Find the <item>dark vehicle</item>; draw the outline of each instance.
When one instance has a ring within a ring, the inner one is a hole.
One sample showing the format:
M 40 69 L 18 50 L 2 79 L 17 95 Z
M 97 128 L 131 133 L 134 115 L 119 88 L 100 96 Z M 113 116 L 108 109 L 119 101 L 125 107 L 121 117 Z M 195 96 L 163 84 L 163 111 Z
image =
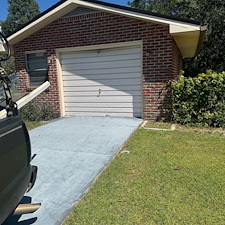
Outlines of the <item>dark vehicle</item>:
M 19 204 L 26 191 L 29 191 L 33 186 L 36 179 L 37 167 L 30 164 L 31 160 L 31 149 L 29 135 L 24 122 L 18 115 L 17 105 L 12 99 L 9 85 L 10 81 L 4 70 L 0 66 L 0 82 L 5 92 L 7 117 L 3 119 L 0 119 L 0 224 L 2 224 L 7 217 L 12 214 L 17 215 L 35 212 L 40 206 L 40 204 Z M 7 47 L 7 57 L 0 57 L 0 61 L 5 61 L 9 59 L 10 55 L 10 47 L 4 35 L 0 32 L 0 41 L 4 43 Z M 4 46 L 0 44 L 0 52 Z

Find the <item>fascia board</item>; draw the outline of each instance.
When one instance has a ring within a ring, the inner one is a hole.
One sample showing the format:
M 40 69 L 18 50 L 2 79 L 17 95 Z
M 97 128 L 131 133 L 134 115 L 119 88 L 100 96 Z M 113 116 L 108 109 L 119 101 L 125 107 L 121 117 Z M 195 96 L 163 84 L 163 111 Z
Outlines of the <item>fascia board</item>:
M 192 24 L 180 21 L 177 21 L 170 19 L 159 17 L 153 16 L 135 12 L 132 12 L 121 9 L 111 7 L 97 4 L 83 1 L 81 0 L 71 0 L 75 3 L 81 6 L 85 6 L 87 7 L 109 12 L 126 16 L 140 19 L 150 21 L 154 23 L 161 24 L 179 26 L 177 27 L 181 27 L 184 29 L 186 28 L 188 32 L 191 28 L 193 30 L 200 29 L 199 27 L 201 26 L 193 24 Z
M 170 24 L 169 30 L 170 34 L 173 34 L 185 32 L 200 31 L 201 27 L 200 25 L 198 26 L 199 25 L 191 26 L 186 26 L 178 25 Z

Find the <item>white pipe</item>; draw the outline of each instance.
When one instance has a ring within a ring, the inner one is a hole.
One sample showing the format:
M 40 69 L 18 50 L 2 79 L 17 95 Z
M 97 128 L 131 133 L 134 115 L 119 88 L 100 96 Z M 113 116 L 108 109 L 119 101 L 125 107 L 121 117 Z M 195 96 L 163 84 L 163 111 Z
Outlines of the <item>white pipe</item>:
M 50 85 L 49 81 L 47 81 L 34 90 L 27 95 L 20 99 L 16 102 L 18 109 L 19 109 L 25 105 L 29 102 L 31 101 L 40 94 L 47 89 Z M 5 109 L 1 111 L 0 112 L 0 119 L 1 119 L 5 118 L 7 113 Z

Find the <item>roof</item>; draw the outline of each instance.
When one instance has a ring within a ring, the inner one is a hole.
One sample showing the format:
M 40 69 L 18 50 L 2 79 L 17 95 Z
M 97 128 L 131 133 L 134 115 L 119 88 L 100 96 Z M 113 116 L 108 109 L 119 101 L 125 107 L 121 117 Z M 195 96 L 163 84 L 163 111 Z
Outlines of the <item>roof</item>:
M 38 30 L 42 28 L 80 6 L 109 12 L 130 17 L 161 24 L 169 25 L 170 33 L 173 37 L 183 57 L 192 57 L 196 55 L 199 49 L 203 39 L 206 28 L 205 26 L 201 26 L 200 22 L 192 20 L 179 18 L 179 17 L 165 15 L 161 14 L 132 8 L 104 2 L 95 0 L 62 0 L 57 3 L 28 22 L 21 27 L 16 30 L 8 36 L 9 43 L 13 45 L 31 35 Z

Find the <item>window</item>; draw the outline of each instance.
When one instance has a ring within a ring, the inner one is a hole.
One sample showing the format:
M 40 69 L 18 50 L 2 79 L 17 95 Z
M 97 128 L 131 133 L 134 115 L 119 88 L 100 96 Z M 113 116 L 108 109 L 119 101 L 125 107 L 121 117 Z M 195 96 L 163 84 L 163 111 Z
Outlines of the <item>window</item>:
M 35 53 L 27 54 L 27 68 L 30 79 L 30 86 L 38 86 L 48 80 L 48 69 L 47 58 L 47 54 L 43 52 L 39 53 Z

